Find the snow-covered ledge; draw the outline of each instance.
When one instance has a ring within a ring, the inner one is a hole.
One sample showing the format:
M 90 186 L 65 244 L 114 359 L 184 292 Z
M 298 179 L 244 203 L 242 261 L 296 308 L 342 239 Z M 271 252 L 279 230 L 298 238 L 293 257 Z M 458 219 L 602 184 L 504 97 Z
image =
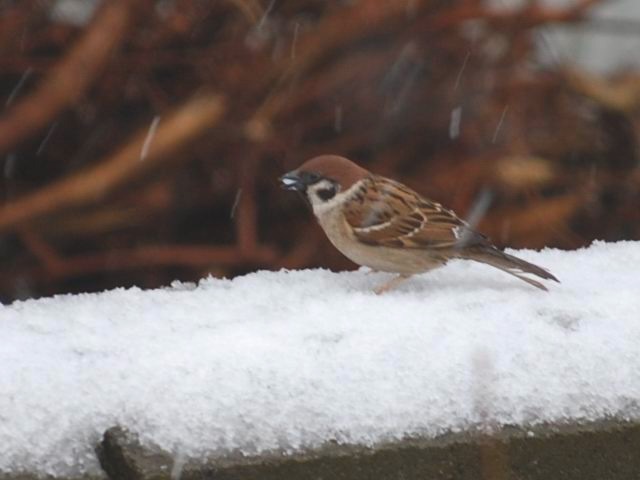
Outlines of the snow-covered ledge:
M 548 294 L 483 265 L 460 261 L 412 280 L 380 297 L 370 291 L 388 276 L 363 272 L 334 273 L 323 270 L 259 272 L 231 280 L 205 279 L 198 285 L 177 284 L 159 290 L 120 289 L 99 294 L 70 295 L 15 303 L 0 308 L 0 474 L 18 470 L 59 475 L 97 474 L 101 471 L 93 451 L 106 429 L 118 424 L 137 434 L 142 445 L 158 447 L 181 458 L 214 456 L 240 452 L 253 455 L 267 451 L 291 453 L 328 444 L 378 445 L 409 437 L 427 439 L 446 433 L 514 425 L 535 431 L 536 425 L 596 422 L 609 419 L 640 420 L 640 241 L 610 244 L 600 243 L 579 251 L 519 251 L 518 256 L 550 269 L 563 283 L 550 285 Z

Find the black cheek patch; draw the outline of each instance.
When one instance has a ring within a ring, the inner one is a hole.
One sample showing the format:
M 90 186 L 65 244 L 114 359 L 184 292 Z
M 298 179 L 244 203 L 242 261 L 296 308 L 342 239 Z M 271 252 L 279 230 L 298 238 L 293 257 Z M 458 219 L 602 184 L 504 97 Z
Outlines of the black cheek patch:
M 317 195 L 321 200 L 326 201 L 327 201 L 333 198 L 336 194 L 336 188 L 332 186 L 332 187 L 320 189 L 317 191 Z

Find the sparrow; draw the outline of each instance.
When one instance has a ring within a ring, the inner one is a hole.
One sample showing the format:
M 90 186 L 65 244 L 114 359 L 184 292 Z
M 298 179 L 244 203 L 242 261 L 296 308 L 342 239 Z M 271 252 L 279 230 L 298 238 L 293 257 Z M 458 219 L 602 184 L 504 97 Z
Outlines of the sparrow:
M 494 246 L 486 236 L 476 231 L 452 211 L 426 198 L 399 182 L 370 172 L 344 157 L 333 155 L 323 155 L 308 160 L 298 168 L 279 177 L 283 188 L 300 192 L 305 195 L 318 221 L 331 243 L 343 254 L 358 265 L 369 267 L 373 270 L 398 274 L 393 279 L 373 290 L 378 294 L 388 291 L 414 274 L 420 274 L 442 266 L 452 259 L 466 259 L 490 265 L 516 277 L 541 290 L 548 290 L 543 284 L 525 275 L 530 274 L 546 280 L 560 281 L 547 270 L 506 253 Z

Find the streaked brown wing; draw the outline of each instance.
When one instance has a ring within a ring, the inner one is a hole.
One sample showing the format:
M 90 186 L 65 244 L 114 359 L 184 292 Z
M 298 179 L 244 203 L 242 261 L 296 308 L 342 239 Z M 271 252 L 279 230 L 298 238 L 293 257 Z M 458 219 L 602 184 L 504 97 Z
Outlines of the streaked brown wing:
M 450 211 L 438 204 L 423 198 L 417 193 L 401 184 L 382 177 L 373 176 L 365 181 L 365 185 L 356 193 L 345 212 L 345 217 L 357 239 L 365 244 L 390 247 L 444 249 L 464 245 L 484 243 L 484 237 L 470 229 L 467 224 Z

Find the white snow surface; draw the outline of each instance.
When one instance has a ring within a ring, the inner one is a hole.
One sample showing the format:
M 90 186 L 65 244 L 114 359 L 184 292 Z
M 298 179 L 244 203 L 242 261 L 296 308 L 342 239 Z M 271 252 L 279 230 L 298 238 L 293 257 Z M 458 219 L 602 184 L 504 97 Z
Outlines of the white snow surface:
M 640 241 L 613 244 L 597 243 L 580 251 L 516 251 L 523 258 L 549 268 L 563 281 L 545 293 L 487 266 L 460 261 L 413 279 L 383 296 L 373 295 L 371 288 L 391 278 L 386 274 L 361 271 L 336 273 L 324 270 L 258 272 L 231 280 L 205 279 L 199 285 L 175 284 L 170 288 L 145 291 L 135 288 L 26 301 L 0 307 L 0 472 L 25 470 L 62 475 L 99 471 L 93 448 L 106 428 L 120 424 L 139 434 L 144 445 L 155 445 L 181 456 L 222 455 L 229 451 L 251 454 L 270 450 L 292 452 L 332 441 L 369 445 L 412 436 L 432 437 L 447 431 L 512 424 L 527 426 L 543 422 L 588 421 L 611 417 L 640 419 Z

